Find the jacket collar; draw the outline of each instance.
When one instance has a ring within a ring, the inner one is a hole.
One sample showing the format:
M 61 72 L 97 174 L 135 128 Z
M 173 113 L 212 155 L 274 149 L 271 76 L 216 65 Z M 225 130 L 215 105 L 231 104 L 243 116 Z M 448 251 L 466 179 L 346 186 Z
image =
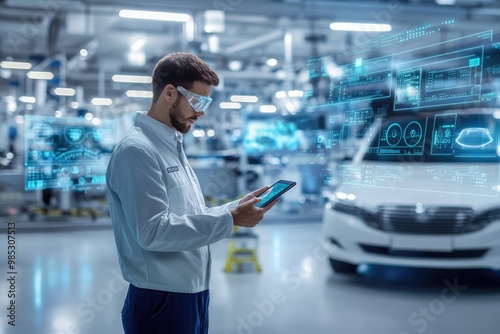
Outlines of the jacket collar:
M 158 121 L 154 119 L 146 114 L 139 114 L 135 122 L 135 126 L 137 126 L 144 130 L 147 133 L 163 142 L 176 146 L 178 141 L 182 143 L 183 135 L 178 131 L 173 129 L 165 124 Z

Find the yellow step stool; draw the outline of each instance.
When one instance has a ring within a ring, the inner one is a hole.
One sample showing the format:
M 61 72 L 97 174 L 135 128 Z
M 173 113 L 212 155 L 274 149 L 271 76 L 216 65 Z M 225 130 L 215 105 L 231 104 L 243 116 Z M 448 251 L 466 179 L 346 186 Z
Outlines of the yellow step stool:
M 257 256 L 257 252 L 258 236 L 252 232 L 247 232 L 239 231 L 235 225 L 234 230 L 231 240 L 229 241 L 229 245 L 228 256 L 224 270 L 226 272 L 231 272 L 235 263 L 240 273 L 242 270 L 242 265 L 245 263 L 252 263 L 254 268 L 256 272 L 261 272 L 261 268 L 258 261 Z M 250 247 L 252 243 L 254 247 Z

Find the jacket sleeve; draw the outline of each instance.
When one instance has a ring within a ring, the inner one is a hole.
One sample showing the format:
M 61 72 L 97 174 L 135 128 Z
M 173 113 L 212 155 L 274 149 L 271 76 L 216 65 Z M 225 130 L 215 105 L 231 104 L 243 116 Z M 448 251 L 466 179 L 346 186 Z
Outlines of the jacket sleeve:
M 221 210 L 231 210 L 235 208 L 239 203 L 239 198 L 238 200 L 232 201 L 224 204 L 220 206 L 210 207 L 210 208 L 208 207 L 206 208 L 207 212 L 213 212 Z
M 131 145 L 123 149 L 111 159 L 108 173 L 111 198 L 115 197 L 123 211 L 124 221 L 120 222 L 126 226 L 143 249 L 150 251 L 172 252 L 196 249 L 214 243 L 231 235 L 233 226 L 232 216 L 228 209 L 222 208 L 205 212 L 201 214 L 186 214 L 179 216 L 170 211 L 171 200 L 158 162 L 153 153 L 144 148 Z

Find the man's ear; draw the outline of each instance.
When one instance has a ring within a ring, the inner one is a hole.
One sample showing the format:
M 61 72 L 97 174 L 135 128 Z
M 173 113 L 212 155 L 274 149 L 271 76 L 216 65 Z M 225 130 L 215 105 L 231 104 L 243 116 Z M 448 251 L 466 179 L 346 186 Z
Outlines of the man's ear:
M 177 89 L 173 85 L 169 84 L 167 85 L 166 85 L 162 93 L 163 98 L 164 98 L 167 103 L 171 103 L 175 101 L 177 98 Z

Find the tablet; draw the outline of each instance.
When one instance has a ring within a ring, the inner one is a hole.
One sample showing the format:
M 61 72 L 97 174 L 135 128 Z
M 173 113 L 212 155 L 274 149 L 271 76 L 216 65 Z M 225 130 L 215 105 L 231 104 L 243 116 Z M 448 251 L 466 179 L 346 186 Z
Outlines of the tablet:
M 254 205 L 257 207 L 264 207 L 268 205 L 273 201 L 282 195 L 291 188 L 296 185 L 296 182 L 284 180 L 279 180 L 271 186 L 264 192 L 256 196 L 262 198 L 261 201 Z

